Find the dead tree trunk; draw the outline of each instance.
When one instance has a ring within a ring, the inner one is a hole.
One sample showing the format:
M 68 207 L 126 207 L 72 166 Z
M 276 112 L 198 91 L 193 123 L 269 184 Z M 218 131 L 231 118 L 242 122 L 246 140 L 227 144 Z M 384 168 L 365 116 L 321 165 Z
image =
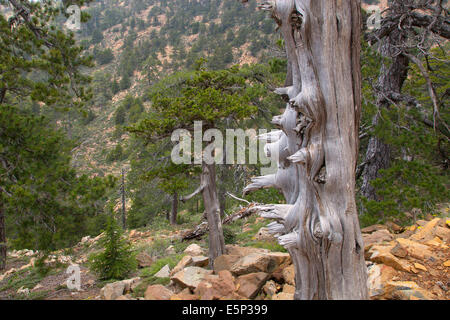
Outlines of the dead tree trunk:
M 197 194 L 202 193 L 206 216 L 208 222 L 209 238 L 209 263 L 212 268 L 215 259 L 219 256 L 225 254 L 225 245 L 222 224 L 220 214 L 220 205 L 217 194 L 216 175 L 215 164 L 208 164 L 203 161 L 202 164 L 202 170 L 200 182 L 200 187 L 191 194 L 180 199 L 184 202 L 192 198 Z
M 172 202 L 172 207 L 170 215 L 170 224 L 172 225 L 176 225 L 177 223 L 178 205 L 178 193 L 176 192 L 174 192 Z
M 285 42 L 292 80 L 292 86 L 275 90 L 289 101 L 283 115 L 274 118 L 273 123 L 281 128 L 280 133 L 267 135 L 271 141 L 266 148 L 270 156 L 277 156 L 280 170 L 274 175 L 254 179 L 252 185 L 246 188 L 245 192 L 267 187 L 276 187 L 282 190 L 288 204 L 259 206 L 261 216 L 277 220 L 268 227 L 272 233 L 279 235 L 279 242 L 289 250 L 296 270 L 296 283 L 295 300 L 326 299 L 368 299 L 367 271 L 364 259 L 364 250 L 355 202 L 355 179 L 359 140 L 359 123 L 361 108 L 360 45 L 360 0 L 341 1 L 335 0 L 271 0 L 260 6 L 270 12 L 280 27 Z

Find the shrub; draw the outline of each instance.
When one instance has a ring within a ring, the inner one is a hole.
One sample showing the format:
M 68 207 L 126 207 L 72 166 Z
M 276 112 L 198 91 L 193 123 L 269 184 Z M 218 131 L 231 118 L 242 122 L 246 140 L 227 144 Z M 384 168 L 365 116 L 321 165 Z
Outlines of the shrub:
M 114 218 L 109 218 L 105 232 L 105 236 L 98 242 L 105 250 L 97 254 L 93 254 L 89 257 L 90 269 L 99 275 L 100 279 L 105 280 L 114 279 L 121 280 L 126 278 L 129 274 L 137 269 L 137 262 L 134 254 L 131 249 L 131 246 L 127 240 L 123 237 L 123 233 Z

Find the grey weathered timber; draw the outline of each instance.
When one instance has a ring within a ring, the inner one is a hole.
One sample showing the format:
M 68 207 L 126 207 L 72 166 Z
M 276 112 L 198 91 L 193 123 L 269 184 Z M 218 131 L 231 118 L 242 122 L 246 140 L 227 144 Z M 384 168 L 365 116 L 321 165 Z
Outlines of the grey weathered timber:
M 296 284 L 295 299 L 300 300 L 323 299 L 368 299 L 367 271 L 364 259 L 364 249 L 355 201 L 355 179 L 359 142 L 359 123 L 361 108 L 360 43 L 360 0 L 270 0 L 259 6 L 269 11 L 279 26 L 285 42 L 289 70 L 286 82 L 289 86 L 275 90 L 288 102 L 283 115 L 275 117 L 272 122 L 280 128 L 279 134 L 271 134 L 265 153 L 278 158 L 278 171 L 274 175 L 256 178 L 243 192 L 247 193 L 260 188 L 275 187 L 282 191 L 286 199 L 286 205 L 261 205 L 256 208 L 263 217 L 276 220 L 268 226 L 271 232 L 278 235 L 279 242 L 289 250 L 296 272 L 295 280 Z

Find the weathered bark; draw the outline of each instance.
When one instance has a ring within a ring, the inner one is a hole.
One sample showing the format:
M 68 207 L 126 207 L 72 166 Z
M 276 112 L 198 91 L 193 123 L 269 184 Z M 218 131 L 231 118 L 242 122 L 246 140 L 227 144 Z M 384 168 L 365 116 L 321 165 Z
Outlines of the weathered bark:
M 2 204 L 1 190 L 0 193 L 0 270 L 5 270 L 6 266 L 7 249 L 6 244 L 6 234 L 5 217 L 3 203 Z
M 252 187 L 246 188 L 246 192 L 253 191 L 256 183 L 263 187 L 274 186 L 281 189 L 288 204 L 259 206 L 262 216 L 277 220 L 268 227 L 273 234 L 281 234 L 278 241 L 289 250 L 296 270 L 296 283 L 295 300 L 324 299 L 367 299 L 367 273 L 364 257 L 364 250 L 355 202 L 355 177 L 359 143 L 359 123 L 361 108 L 360 44 L 360 0 L 273 0 L 262 4 L 263 9 L 270 10 L 279 25 L 286 44 L 287 55 L 292 76 L 292 86 L 275 90 L 289 101 L 284 114 L 274 118 L 273 123 L 279 126 L 282 132 L 278 140 L 269 144 L 266 151 L 277 156 L 279 169 L 274 177 L 256 179 Z
M 170 224 L 172 225 L 176 225 L 177 223 L 178 205 L 178 201 L 179 201 L 177 192 L 174 192 L 172 200 L 172 207 L 170 215 Z
M 202 193 L 208 224 L 209 232 L 209 256 L 210 266 L 213 266 L 214 260 L 219 256 L 225 254 L 225 245 L 221 220 L 220 215 L 220 206 L 217 194 L 215 164 L 207 164 L 203 161 L 202 165 L 201 184 L 203 186 Z

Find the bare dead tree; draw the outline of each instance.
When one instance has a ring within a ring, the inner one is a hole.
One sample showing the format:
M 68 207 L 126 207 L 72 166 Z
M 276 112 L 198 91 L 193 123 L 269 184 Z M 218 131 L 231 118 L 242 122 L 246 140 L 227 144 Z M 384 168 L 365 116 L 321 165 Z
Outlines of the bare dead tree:
M 360 39 L 361 21 L 360 0 L 341 1 L 333 0 L 269 0 L 259 6 L 263 9 L 269 11 L 279 27 L 285 42 L 289 69 L 286 87 L 275 90 L 288 102 L 284 114 L 273 118 L 273 123 L 280 128 L 279 132 L 264 136 L 271 142 L 266 145 L 267 154 L 278 159 L 278 171 L 272 175 L 255 178 L 243 193 L 262 188 L 274 187 L 282 191 L 286 199 L 286 205 L 261 205 L 256 207 L 262 216 L 274 220 L 269 226 L 270 232 L 278 236 L 279 241 L 290 253 L 296 272 L 295 279 L 296 285 L 295 300 L 328 299 L 368 299 L 367 271 L 364 259 L 364 252 L 355 199 L 355 178 L 359 144 L 359 123 L 361 111 Z

